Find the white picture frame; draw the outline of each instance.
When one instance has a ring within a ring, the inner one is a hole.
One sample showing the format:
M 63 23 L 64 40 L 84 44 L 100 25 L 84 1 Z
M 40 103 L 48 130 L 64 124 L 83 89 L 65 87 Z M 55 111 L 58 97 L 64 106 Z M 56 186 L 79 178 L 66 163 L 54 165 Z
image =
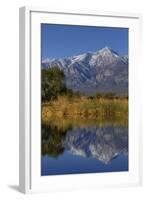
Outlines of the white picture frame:
M 19 142 L 20 146 L 19 150 L 20 154 L 19 161 L 20 169 L 19 180 L 20 184 L 19 187 L 21 192 L 26 193 L 40 192 L 59 191 L 66 191 L 74 189 L 96 189 L 102 187 L 133 186 L 140 185 L 142 178 L 142 138 L 140 126 L 140 112 L 139 91 L 140 86 L 138 81 L 140 77 L 138 75 L 137 66 L 139 71 L 141 70 L 141 21 L 142 17 L 140 14 L 122 13 L 91 11 L 57 11 L 44 8 L 22 7 L 20 10 L 20 76 L 20 138 Z M 40 23 L 70 24 L 81 25 L 91 25 L 115 27 L 124 27 L 129 28 L 129 156 L 129 172 L 83 174 L 54 176 L 41 177 L 40 172 L 40 113 L 41 109 L 40 104 L 40 32 Z

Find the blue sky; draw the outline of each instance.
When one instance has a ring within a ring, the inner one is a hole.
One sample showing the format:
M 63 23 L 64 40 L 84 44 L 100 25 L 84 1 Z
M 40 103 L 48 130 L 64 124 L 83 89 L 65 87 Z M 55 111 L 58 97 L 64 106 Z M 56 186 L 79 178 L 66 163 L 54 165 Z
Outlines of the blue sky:
M 98 51 L 98 50 L 107 46 L 111 48 L 121 55 L 128 55 L 128 29 L 126 28 L 117 28 L 103 27 L 83 26 L 65 25 L 45 24 L 41 24 L 41 48 L 42 60 L 46 58 L 63 58 L 65 57 L 77 55 L 88 52 L 93 52 Z

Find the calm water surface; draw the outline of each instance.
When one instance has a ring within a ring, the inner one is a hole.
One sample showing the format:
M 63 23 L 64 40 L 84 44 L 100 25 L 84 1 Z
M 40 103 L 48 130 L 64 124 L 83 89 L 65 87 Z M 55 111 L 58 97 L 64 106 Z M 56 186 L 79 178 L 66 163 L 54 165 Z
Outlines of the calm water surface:
M 121 125 L 104 125 L 100 126 L 97 124 L 89 126 L 87 124 L 80 126 L 71 125 L 69 126 L 47 125 L 42 124 L 42 141 L 41 170 L 41 176 L 49 175 L 83 173 L 108 172 L 128 171 L 128 130 L 127 126 Z

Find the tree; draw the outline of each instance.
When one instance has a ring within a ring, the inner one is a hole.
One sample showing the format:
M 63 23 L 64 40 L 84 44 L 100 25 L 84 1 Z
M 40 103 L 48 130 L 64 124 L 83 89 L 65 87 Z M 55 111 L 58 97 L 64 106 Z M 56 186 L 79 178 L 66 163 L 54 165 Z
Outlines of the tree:
M 56 66 L 53 67 L 48 69 L 42 69 L 41 76 L 41 87 L 42 101 L 48 101 L 56 99 L 58 96 L 66 92 L 67 89 L 65 83 L 65 76 L 63 71 L 61 70 Z

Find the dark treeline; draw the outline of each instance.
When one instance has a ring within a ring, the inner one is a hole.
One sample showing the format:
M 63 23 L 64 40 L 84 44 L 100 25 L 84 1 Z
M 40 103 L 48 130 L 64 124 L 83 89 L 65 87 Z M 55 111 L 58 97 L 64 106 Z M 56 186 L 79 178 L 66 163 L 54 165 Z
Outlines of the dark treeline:
M 114 92 L 100 93 L 97 92 L 94 96 L 90 96 L 87 98 L 92 99 L 98 98 L 97 99 L 103 98 L 106 99 L 123 99 L 121 98 L 125 99 L 128 99 L 128 96 L 127 95 L 119 96 L 115 93 Z
M 54 66 L 54 67 L 46 69 L 42 69 L 41 72 L 41 94 L 42 102 L 48 101 L 55 100 L 59 97 L 57 96 L 62 96 L 64 95 L 68 97 L 68 98 L 72 98 L 74 97 L 78 98 L 82 96 L 86 96 L 85 94 L 79 91 L 74 91 L 66 86 L 65 79 L 65 75 L 62 69 L 61 71 L 57 66 Z M 94 95 L 87 96 L 88 99 L 95 99 L 95 98 L 99 99 L 101 98 L 112 99 L 127 98 L 128 100 L 128 96 L 126 96 L 120 97 L 116 95 L 117 94 L 112 92 L 106 93 L 98 93 L 98 92 Z

